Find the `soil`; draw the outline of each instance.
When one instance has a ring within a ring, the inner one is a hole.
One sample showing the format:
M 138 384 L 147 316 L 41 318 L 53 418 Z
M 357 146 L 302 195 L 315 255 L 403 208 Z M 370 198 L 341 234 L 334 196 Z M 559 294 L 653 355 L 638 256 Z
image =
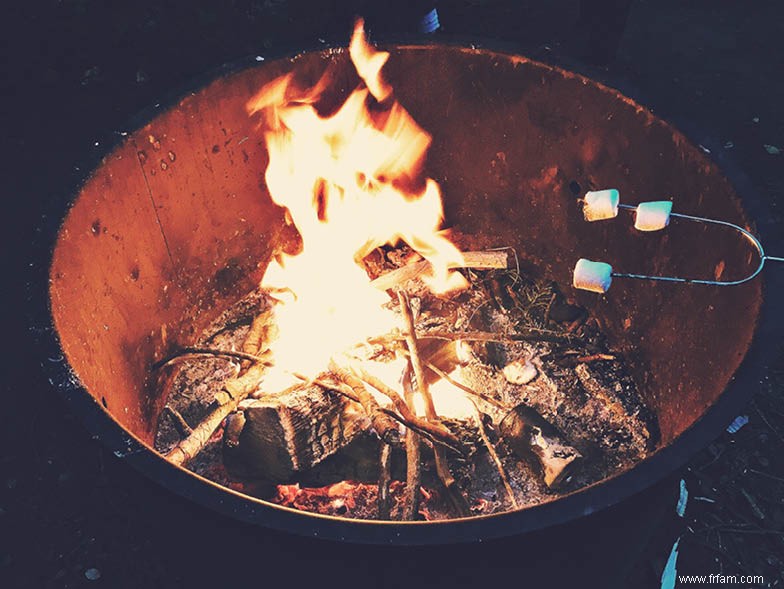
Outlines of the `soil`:
M 779 361 L 760 374 L 753 402 L 742 412 L 750 421 L 735 434 L 725 433 L 674 477 L 616 507 L 537 535 L 467 545 L 412 549 L 331 544 L 242 525 L 163 490 L 93 440 L 47 378 L 46 365 L 63 359 L 42 357 L 32 340 L 49 329 L 46 311 L 46 252 L 37 229 L 55 224 L 75 188 L 133 116 L 208 71 L 248 54 L 262 56 L 344 39 L 351 13 L 363 11 L 359 1 L 340 4 L 277 0 L 240 0 L 228 3 L 140 1 L 122 4 L 84 0 L 46 1 L 4 4 L 5 74 L 2 78 L 2 160 L 4 185 L 3 321 L 10 345 L 3 358 L 4 425 L 0 432 L 0 584 L 4 587 L 256 587 L 261 580 L 295 586 L 322 586 L 338 579 L 343 586 L 441 586 L 658 587 L 674 541 L 680 537 L 677 571 L 681 574 L 756 574 L 765 578 L 751 587 L 784 585 L 782 501 L 784 491 L 784 350 L 778 350 Z M 468 0 L 440 7 L 443 26 L 468 38 L 478 34 L 508 42 L 530 56 L 564 63 L 617 87 L 684 127 L 715 156 L 740 168 L 771 211 L 766 223 L 781 235 L 784 175 L 781 150 L 784 146 L 783 76 L 784 20 L 780 2 L 636 0 L 616 58 L 606 68 L 593 68 L 572 51 L 578 2 Z M 682 478 L 690 494 L 683 519 L 674 513 Z

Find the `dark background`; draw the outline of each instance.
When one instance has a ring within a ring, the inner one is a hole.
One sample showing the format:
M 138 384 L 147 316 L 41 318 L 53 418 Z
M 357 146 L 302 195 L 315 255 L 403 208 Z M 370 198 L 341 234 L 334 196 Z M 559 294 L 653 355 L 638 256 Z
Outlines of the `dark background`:
M 0 445 L 0 587 L 250 587 L 282 582 L 290 586 L 455 586 L 656 587 L 673 542 L 681 535 L 679 573 L 762 574 L 768 586 L 784 586 L 784 360 L 769 367 L 745 412 L 751 422 L 735 435 L 725 434 L 674 477 L 615 509 L 543 534 L 458 547 L 390 549 L 313 541 L 234 523 L 158 488 L 94 441 L 48 382 L 43 365 L 49 360 L 27 341 L 46 324 L 32 277 L 47 264 L 34 245 L 52 221 L 42 215 L 68 200 L 88 171 L 84 165 L 105 153 L 132 117 L 223 64 L 248 55 L 276 56 L 291 50 L 347 42 L 353 14 L 364 13 L 378 36 L 412 30 L 416 9 L 386 3 L 249 0 L 214 2 L 55 0 L 4 5 L 0 123 L 2 187 L 4 339 Z M 574 68 L 618 86 L 663 117 L 699 130 L 697 141 L 744 171 L 779 223 L 784 195 L 784 148 L 784 13 L 780 0 L 634 0 L 616 58 L 601 67 L 590 50 L 592 34 L 612 36 L 612 19 L 580 22 L 578 0 L 537 1 L 457 0 L 439 4 L 443 34 L 516 46 L 527 55 Z M 685 519 L 673 512 L 681 477 L 691 493 Z M 101 572 L 96 582 L 84 576 L 91 567 Z

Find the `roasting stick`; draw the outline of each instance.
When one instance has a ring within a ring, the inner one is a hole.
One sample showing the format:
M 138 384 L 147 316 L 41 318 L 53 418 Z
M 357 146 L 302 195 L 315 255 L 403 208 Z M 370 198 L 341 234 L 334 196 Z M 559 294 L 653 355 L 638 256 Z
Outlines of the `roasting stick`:
M 424 371 L 419 353 L 413 317 L 409 301 L 406 292 L 398 290 L 397 294 L 406 327 L 406 340 L 411 362 L 419 391 L 425 403 L 425 411 L 428 421 L 437 423 L 439 419 L 431 395 L 424 377 Z M 442 449 L 433 447 L 437 473 L 440 479 L 444 485 L 454 507 L 460 516 L 466 516 L 470 514 L 470 508 L 465 498 L 457 487 L 456 482 L 449 469 L 445 455 Z

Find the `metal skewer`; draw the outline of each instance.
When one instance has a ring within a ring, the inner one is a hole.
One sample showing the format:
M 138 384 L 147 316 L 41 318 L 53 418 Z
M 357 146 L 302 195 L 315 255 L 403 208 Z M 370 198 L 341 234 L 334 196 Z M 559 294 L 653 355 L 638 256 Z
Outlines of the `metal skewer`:
M 667 211 L 664 214 L 666 218 L 663 225 L 655 230 L 662 229 L 667 226 L 670 218 L 677 218 L 700 223 L 727 227 L 740 233 L 755 249 L 759 257 L 759 265 L 747 276 L 737 280 L 711 280 L 670 276 L 615 272 L 609 264 L 581 259 L 575 268 L 574 279 L 574 287 L 602 293 L 608 289 L 612 278 L 623 278 L 719 286 L 733 286 L 745 283 L 753 279 L 761 273 L 767 261 L 784 262 L 784 258 L 766 254 L 763 246 L 759 239 L 747 230 L 731 222 Z M 601 201 L 598 205 L 604 209 L 598 216 L 591 216 L 586 210 L 586 220 L 592 221 L 613 218 L 617 215 L 618 208 L 637 213 L 639 205 L 627 205 L 618 203 L 618 193 L 614 189 L 595 193 Z M 589 206 L 586 194 L 585 207 Z

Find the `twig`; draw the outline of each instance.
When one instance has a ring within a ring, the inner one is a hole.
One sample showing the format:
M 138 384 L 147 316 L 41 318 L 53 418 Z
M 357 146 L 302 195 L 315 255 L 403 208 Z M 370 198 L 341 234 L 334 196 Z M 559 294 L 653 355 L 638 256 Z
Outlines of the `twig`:
M 511 410 L 511 409 L 501 402 L 487 395 L 474 390 L 467 386 L 455 380 L 445 372 L 441 370 L 436 366 L 428 362 L 426 366 L 440 377 L 459 389 L 468 394 L 478 398 L 491 405 L 507 412 Z
M 260 365 L 267 367 L 275 365 L 265 357 L 238 351 L 228 350 L 206 347 L 185 347 L 179 349 L 167 357 L 152 364 L 151 369 L 157 370 L 171 363 L 187 356 L 200 355 L 224 357 L 248 361 Z
M 240 403 L 257 389 L 266 368 L 265 364 L 255 364 L 250 367 L 244 375 L 226 381 L 221 389 L 228 395 L 228 400 L 209 413 L 197 427 L 193 429 L 190 435 L 180 442 L 165 455 L 168 460 L 176 465 L 183 466 L 200 452 L 208 442 L 213 433 L 228 415 L 235 411 Z
M 610 354 L 600 353 L 584 356 L 580 356 L 575 359 L 577 363 L 590 363 L 598 361 L 611 361 L 616 359 L 615 355 Z
M 753 407 L 754 405 L 755 410 L 763 421 L 771 431 L 773 433 L 784 443 L 784 436 L 775 428 L 770 423 L 754 401 L 752 401 Z
M 262 347 L 265 343 L 270 341 L 269 333 L 271 329 L 271 320 L 273 316 L 273 312 L 272 308 L 267 308 L 256 316 L 251 324 L 249 331 L 242 345 L 242 352 L 251 355 L 256 355 L 261 351 Z M 247 360 L 243 365 L 243 368 L 247 368 L 249 364 Z
M 331 360 L 329 366 L 329 370 L 337 379 L 350 387 L 370 419 L 373 427 L 379 436 L 384 442 L 390 443 L 398 440 L 398 428 L 394 422 L 381 409 L 378 403 L 372 395 L 365 387 L 361 380 L 349 371 L 337 365 L 335 361 Z
M 784 482 L 784 478 L 769 474 L 752 468 L 748 468 L 748 471 L 780 482 Z
M 191 434 L 193 430 L 180 413 L 180 412 L 169 405 L 166 405 L 164 409 L 170 416 L 174 426 L 182 438 L 186 438 Z
M 382 442 L 379 461 L 380 467 L 380 471 L 378 483 L 378 520 L 388 520 L 390 516 L 391 499 L 390 494 L 391 472 L 391 445 L 386 443 Z
M 406 433 L 406 453 L 407 457 L 406 484 L 403 512 L 403 519 L 409 521 L 414 520 L 419 510 L 419 502 L 421 482 L 421 443 L 418 435 L 414 430 L 409 428 Z M 413 412 L 414 406 L 414 391 L 411 385 L 410 375 L 412 368 L 408 361 L 403 380 L 404 395 L 406 403 Z
M 407 330 L 406 341 L 410 356 L 410 360 L 419 391 L 425 401 L 425 411 L 428 421 L 437 422 L 438 416 L 431 395 L 424 377 L 424 373 L 418 348 L 413 316 L 407 296 L 402 290 L 397 292 L 398 297 Z M 470 511 L 467 501 L 457 487 L 456 482 L 449 469 L 446 458 L 441 448 L 433 447 L 437 473 L 447 492 L 453 506 L 460 516 L 468 516 Z
M 450 340 L 479 341 L 503 343 L 507 343 L 525 341 L 532 341 L 562 343 L 576 343 L 581 341 L 581 338 L 571 335 L 563 334 L 548 330 L 533 328 L 526 328 L 524 330 L 508 334 L 499 334 L 491 332 L 445 332 L 437 331 L 418 333 L 417 337 L 424 339 L 428 338 Z
M 422 419 L 414 413 L 404 399 L 398 393 L 375 376 L 370 374 L 359 366 L 351 367 L 360 379 L 386 396 L 392 401 L 399 414 L 409 422 L 415 424 L 422 430 L 426 431 L 436 438 L 443 438 L 446 442 L 459 447 L 461 443 L 459 439 L 445 426 L 439 422 L 433 422 Z
M 390 409 L 380 407 L 380 412 L 388 416 L 409 429 L 416 431 L 421 437 L 425 438 L 434 445 L 439 445 L 458 454 L 463 455 L 464 453 L 461 448 L 453 446 L 444 440 L 434 437 L 426 431 L 421 429 L 414 423 L 407 420 Z M 298 373 L 290 373 L 295 377 L 307 383 L 319 385 L 326 390 L 345 397 L 361 405 L 361 403 L 351 387 L 342 382 L 332 382 L 319 378 L 312 379 Z
M 517 509 L 519 505 L 510 484 L 508 476 L 504 468 L 501 460 L 488 436 L 482 420 L 482 415 L 475 401 L 471 400 L 471 403 L 475 411 L 475 417 L 480 435 L 489 453 L 495 464 L 513 508 Z
M 557 297 L 557 293 L 553 292 L 549 301 L 546 308 L 543 320 L 544 327 L 549 324 L 551 311 L 553 305 Z

